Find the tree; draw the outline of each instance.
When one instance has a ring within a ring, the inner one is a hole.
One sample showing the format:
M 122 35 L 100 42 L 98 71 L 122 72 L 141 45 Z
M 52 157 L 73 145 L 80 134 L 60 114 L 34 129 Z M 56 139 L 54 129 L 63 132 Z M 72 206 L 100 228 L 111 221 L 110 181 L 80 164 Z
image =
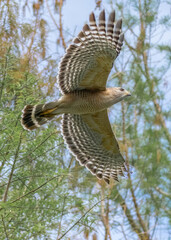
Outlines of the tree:
M 131 99 L 111 109 L 109 114 L 118 138 L 125 158 L 128 171 L 119 183 L 112 183 L 108 188 L 104 182 L 98 180 L 76 162 L 66 149 L 60 131 L 60 117 L 42 129 L 32 132 L 28 132 L 22 129 L 20 122 L 21 111 L 26 104 L 49 101 L 49 98 L 57 98 L 59 94 L 56 89 L 56 82 L 57 66 L 61 54 L 68 44 L 68 37 L 62 24 L 62 17 L 63 1 L 39 1 L 32 3 L 26 1 L 21 4 L 4 0 L 0 2 L 1 29 L 0 34 L 0 123 L 0 159 L 1 182 L 0 187 L 1 201 L 1 219 L 0 228 L 2 233 L 0 239 L 62 239 L 66 238 L 99 239 L 160 239 L 157 231 L 165 225 L 161 235 L 169 239 L 170 210 L 169 201 L 171 197 L 169 193 L 170 179 L 169 170 L 169 155 L 170 137 L 168 119 L 170 110 L 165 106 L 168 77 L 170 73 L 170 46 L 158 38 L 170 29 L 170 16 L 160 15 L 161 8 L 169 5 L 169 3 L 147 0 L 115 2 L 116 4 L 98 1 L 97 8 L 102 8 L 102 3 L 107 7 L 114 7 L 117 13 L 124 17 L 123 28 L 125 32 L 125 45 L 121 55 L 115 63 L 115 70 L 110 78 L 119 86 L 125 86 L 133 95 Z M 53 54 L 50 49 L 50 42 L 49 37 L 51 33 L 49 22 L 55 27 L 57 53 Z M 48 13 L 49 21 L 44 17 Z M 29 21 L 25 20 L 24 16 L 28 17 Z M 112 116 L 115 116 L 114 123 Z

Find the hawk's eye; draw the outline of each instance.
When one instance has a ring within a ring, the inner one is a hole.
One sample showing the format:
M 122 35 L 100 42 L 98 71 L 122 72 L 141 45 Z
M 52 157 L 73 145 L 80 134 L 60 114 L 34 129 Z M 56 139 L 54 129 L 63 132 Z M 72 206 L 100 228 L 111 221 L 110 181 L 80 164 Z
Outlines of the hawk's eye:
M 120 91 L 124 91 L 124 88 L 120 88 Z

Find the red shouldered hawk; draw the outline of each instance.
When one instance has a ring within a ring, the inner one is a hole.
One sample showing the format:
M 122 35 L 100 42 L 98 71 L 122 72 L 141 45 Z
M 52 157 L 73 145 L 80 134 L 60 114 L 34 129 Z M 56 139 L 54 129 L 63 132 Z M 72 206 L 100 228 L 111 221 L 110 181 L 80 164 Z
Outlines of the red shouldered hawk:
M 118 180 L 118 174 L 123 176 L 124 164 L 124 160 L 120 152 L 118 144 L 110 125 L 107 112 L 108 108 L 131 94 L 121 87 L 106 88 L 106 82 L 114 61 L 119 54 L 123 43 L 124 35 L 121 31 L 122 19 L 118 20 L 114 27 L 115 15 L 114 11 L 110 13 L 106 29 L 105 12 L 104 10 L 100 13 L 98 26 L 97 27 L 94 13 L 90 13 L 90 25 L 85 24 L 83 29 L 73 41 L 66 51 L 66 53 L 62 59 L 59 66 L 59 72 L 57 77 L 62 96 L 58 101 L 43 104 L 39 104 L 34 106 L 28 105 L 24 108 L 21 122 L 24 128 L 28 130 L 32 130 L 39 127 L 58 114 L 63 114 L 62 123 L 62 133 L 65 141 L 68 147 L 80 164 L 86 166 L 89 171 L 93 174 L 109 183 L 111 178 Z

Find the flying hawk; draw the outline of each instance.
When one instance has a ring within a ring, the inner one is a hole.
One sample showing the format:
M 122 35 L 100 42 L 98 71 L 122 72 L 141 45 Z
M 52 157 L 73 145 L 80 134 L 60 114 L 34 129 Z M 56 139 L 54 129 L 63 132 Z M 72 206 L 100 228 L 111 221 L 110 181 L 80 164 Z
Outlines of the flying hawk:
M 89 171 L 100 179 L 104 179 L 108 184 L 111 178 L 118 180 L 118 174 L 123 176 L 124 166 L 124 160 L 119 149 L 118 143 L 112 130 L 108 117 L 107 109 L 118 102 L 131 95 L 128 91 L 120 87 L 106 88 L 106 83 L 110 72 L 113 66 L 114 61 L 119 54 L 124 40 L 124 35 L 121 31 L 122 19 L 118 20 L 115 25 L 115 10 L 109 16 L 107 25 L 105 18 L 105 10 L 100 13 L 98 26 L 97 26 L 94 13 L 90 13 L 89 24 L 85 24 L 82 30 L 67 49 L 65 54 L 60 63 L 57 79 L 62 96 L 60 99 L 46 104 L 28 105 L 24 107 L 21 123 L 25 129 L 30 130 L 36 129 L 57 115 L 62 114 L 62 133 L 65 141 L 68 147 L 80 164 L 86 166 Z

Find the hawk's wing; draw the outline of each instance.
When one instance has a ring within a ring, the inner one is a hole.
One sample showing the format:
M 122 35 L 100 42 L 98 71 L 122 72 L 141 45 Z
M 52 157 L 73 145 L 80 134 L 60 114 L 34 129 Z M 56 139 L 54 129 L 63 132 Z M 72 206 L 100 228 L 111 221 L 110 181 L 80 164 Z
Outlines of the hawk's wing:
M 73 40 L 73 44 L 69 46 L 66 53 L 62 59 L 59 67 L 58 82 L 61 92 L 65 94 L 71 92 L 75 90 L 86 89 L 94 89 L 105 90 L 106 86 L 106 82 L 109 74 L 113 65 L 114 60 L 118 55 L 121 49 L 123 42 L 124 36 L 121 32 L 122 19 L 118 20 L 114 29 L 115 13 L 114 11 L 110 14 L 106 30 L 105 16 L 105 12 L 101 11 L 99 18 L 99 24 L 97 28 L 95 17 L 93 12 L 90 16 L 90 26 L 86 24 L 83 29 L 78 35 L 78 37 Z
M 124 160 L 120 152 L 118 144 L 111 127 L 106 110 L 92 114 L 78 115 L 68 114 L 64 114 L 63 117 L 62 129 L 64 138 L 70 150 L 74 154 L 81 165 L 85 165 L 91 172 L 101 179 L 103 178 L 108 184 L 111 177 L 118 181 L 117 174 L 123 175 L 123 170 L 125 170 L 124 164 Z

